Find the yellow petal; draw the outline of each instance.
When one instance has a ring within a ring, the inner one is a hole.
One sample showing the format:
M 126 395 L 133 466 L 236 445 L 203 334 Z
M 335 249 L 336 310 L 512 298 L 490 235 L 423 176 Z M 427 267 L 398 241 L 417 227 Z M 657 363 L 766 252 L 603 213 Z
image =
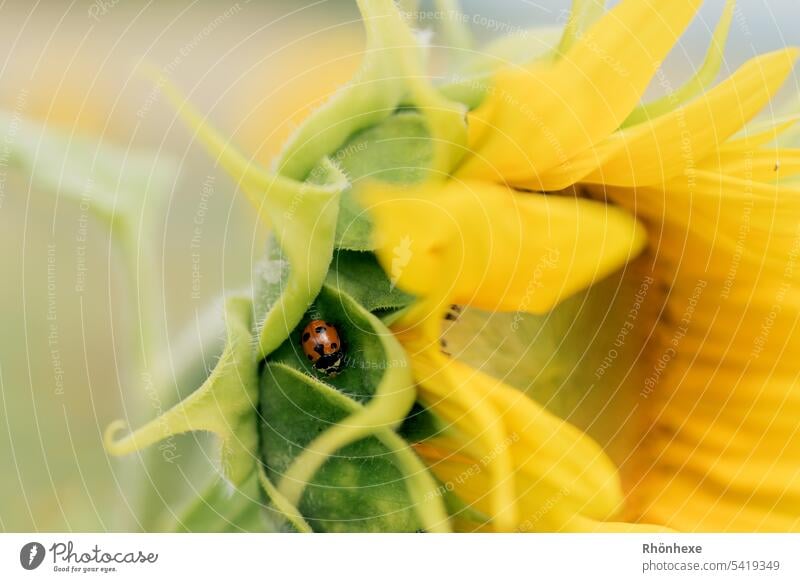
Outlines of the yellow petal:
M 423 186 L 408 191 L 374 185 L 362 193 L 362 201 L 375 222 L 379 258 L 385 270 L 399 287 L 420 297 L 438 296 L 442 302 L 467 304 L 490 310 L 544 313 L 564 299 L 608 275 L 640 252 L 645 242 L 645 231 L 624 210 L 576 197 L 519 193 L 491 183 L 452 181 L 439 189 Z
M 625 121 L 622 127 L 629 127 L 648 120 L 657 118 L 671 111 L 683 103 L 700 94 L 716 80 L 723 62 L 726 42 L 735 11 L 736 0 L 727 0 L 721 17 L 712 37 L 709 49 L 703 63 L 689 81 L 676 90 L 654 101 L 637 107 Z
M 645 185 L 664 182 L 677 175 L 697 167 L 699 163 L 744 126 L 765 106 L 787 78 L 798 55 L 798 49 L 786 49 L 758 57 L 745 64 L 728 79 L 701 97 L 661 117 L 614 134 L 597 146 L 549 172 L 541 180 L 542 189 L 549 190 L 561 189 L 578 181 L 621 186 Z
M 701 159 L 743 127 L 763 108 L 784 82 L 791 71 L 800 51 L 796 49 L 786 49 L 755 58 L 743 66 L 730 78 L 715 89 L 662 119 L 635 127 L 629 136 L 626 131 L 620 136 L 628 142 L 623 150 L 584 179 L 588 182 L 627 186 L 661 183 L 683 172 L 692 170 Z
M 465 160 L 458 172 L 458 176 L 532 184 L 549 170 L 599 142 L 618 128 L 637 104 L 660 63 L 671 49 L 701 4 L 703 0 L 674 0 L 668 3 L 652 0 L 624 0 L 606 14 L 555 64 L 537 64 L 528 69 L 508 69 L 498 74 L 491 94 L 470 119 L 472 156 Z
M 444 419 L 455 425 L 460 433 L 467 435 L 469 449 L 477 459 L 491 455 L 491 462 L 485 465 L 485 485 L 481 485 L 481 497 L 485 505 L 486 513 L 491 516 L 495 528 L 500 531 L 511 531 L 519 520 L 512 459 L 508 446 L 509 438 L 506 428 L 490 403 L 485 400 L 475 388 L 472 379 L 460 376 L 460 370 L 447 365 L 447 360 L 434 349 L 424 346 L 425 338 L 414 339 L 412 333 L 399 334 L 400 341 L 412 352 L 412 369 L 421 389 L 419 400 L 425 402 Z
M 669 295 L 641 365 L 646 367 L 646 379 L 640 389 L 642 437 L 633 452 L 626 480 L 630 489 L 630 519 L 652 522 L 687 531 L 800 531 L 800 431 L 796 428 L 800 410 L 796 356 L 800 349 L 800 190 L 699 171 L 658 188 L 608 189 L 602 192 L 621 204 L 634 209 L 642 219 L 651 222 L 654 276 L 669 286 Z
M 775 148 L 754 150 L 748 146 L 736 150 L 728 149 L 716 153 L 705 160 L 700 164 L 699 169 L 745 180 L 751 179 L 763 182 L 777 181 L 796 176 L 800 173 L 800 149 Z
M 523 393 L 456 360 L 452 360 L 426 346 L 412 354 L 412 367 L 420 385 L 420 400 L 452 427 L 447 438 L 435 439 L 416 449 L 447 489 L 452 490 L 465 501 L 492 518 L 492 527 L 497 531 L 530 530 L 561 531 L 575 515 L 596 520 L 610 519 L 621 508 L 622 496 L 616 468 L 597 443 L 573 426 L 549 413 Z M 420 344 L 408 331 L 399 335 L 400 339 L 412 353 Z

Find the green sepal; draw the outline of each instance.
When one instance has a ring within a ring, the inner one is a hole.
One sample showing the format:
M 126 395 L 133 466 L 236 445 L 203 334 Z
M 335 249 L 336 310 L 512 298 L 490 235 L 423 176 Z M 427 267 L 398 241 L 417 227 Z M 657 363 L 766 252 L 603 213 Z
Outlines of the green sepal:
M 348 189 L 341 195 L 335 242 L 336 248 L 358 251 L 369 251 L 375 248 L 372 234 L 373 224 L 368 214 L 360 205 L 353 194 L 352 189 Z
M 302 182 L 270 173 L 251 160 L 246 158 L 205 121 L 169 80 L 156 73 L 155 79 L 186 122 L 192 128 L 211 155 L 217 156 L 218 161 L 239 185 L 265 224 L 269 226 L 288 264 L 288 274 L 278 296 L 271 301 L 267 309 L 258 310 L 254 325 L 258 343 L 259 355 L 263 358 L 283 342 L 289 331 L 294 327 L 319 291 L 326 276 L 333 251 L 341 193 L 348 187 L 344 176 L 332 162 L 323 160 L 308 181 Z
M 257 320 L 255 328 L 261 358 L 265 357 L 280 345 L 298 322 L 320 290 L 327 274 L 333 254 L 340 200 L 341 186 L 329 187 L 291 181 L 282 188 L 272 188 L 265 200 L 265 207 L 273 222 L 272 233 L 288 263 L 288 274 L 280 296 L 270 307 L 263 317 Z M 342 176 L 329 164 L 328 172 L 338 180 Z
M 239 484 L 234 488 L 225 480 L 213 475 L 208 485 L 202 493 L 191 501 L 178 518 L 173 518 L 175 522 L 171 529 L 176 532 L 204 533 L 225 531 L 238 532 L 267 532 L 267 523 L 264 518 L 262 497 L 257 475 L 253 472 L 245 482 Z
M 522 30 L 517 34 L 503 36 L 490 42 L 461 62 L 461 66 L 457 72 L 444 79 L 439 86 L 439 91 L 448 98 L 463 104 L 469 109 L 477 109 L 493 85 L 494 74 L 503 67 L 528 64 L 545 59 L 551 59 L 564 30 L 559 27 L 539 27 Z
M 344 87 L 324 106 L 309 116 L 291 137 L 275 163 L 278 174 L 304 181 L 320 160 L 336 152 L 355 132 L 375 125 L 393 114 L 399 105 L 406 104 L 418 108 L 424 116 L 433 139 L 434 155 L 432 176 L 443 176 L 455 166 L 465 151 L 467 132 L 463 106 L 446 98 L 437 91 L 425 77 L 425 47 L 421 45 L 393 0 L 357 0 L 367 33 L 367 46 L 361 67 L 352 81 Z
M 416 110 L 408 109 L 399 111 L 381 122 L 352 136 L 333 158 L 352 184 L 362 179 L 378 180 L 395 184 L 411 184 L 424 181 L 431 167 L 435 153 L 430 133 L 425 116 Z
M 263 463 L 258 463 L 258 479 L 269 504 L 267 518 L 274 531 L 286 533 L 309 533 L 313 532 L 312 528 L 305 520 L 297 507 L 289 502 L 282 493 L 280 493 L 267 474 Z
M 256 465 L 258 440 L 255 413 L 258 395 L 257 363 L 251 339 L 252 319 L 252 304 L 249 298 L 237 297 L 228 300 L 225 308 L 227 331 L 226 346 L 212 373 L 199 389 L 160 416 L 154 419 L 132 433 L 119 439 L 114 437 L 127 426 L 124 420 L 113 421 L 106 430 L 104 437 L 105 447 L 110 454 L 119 456 L 141 450 L 174 435 L 192 431 L 207 431 L 216 434 L 220 440 L 220 472 L 234 485 L 243 484 L 253 472 Z
M 399 309 L 409 306 L 414 300 L 413 296 L 393 286 L 375 257 L 373 253 L 365 252 L 340 250 L 335 253 L 326 281 L 331 285 L 338 287 L 350 296 L 365 309 L 372 312 Z
M 398 184 L 410 184 L 423 181 L 432 167 L 435 153 L 425 117 L 415 110 L 401 110 L 372 127 L 362 130 L 351 137 L 331 158 L 348 178 L 351 186 L 342 193 L 339 211 L 335 245 L 338 249 L 359 250 L 373 250 L 372 223 L 368 213 L 363 210 L 353 195 L 353 185 L 362 180 L 377 180 Z M 319 169 L 315 168 L 311 175 L 319 174 Z

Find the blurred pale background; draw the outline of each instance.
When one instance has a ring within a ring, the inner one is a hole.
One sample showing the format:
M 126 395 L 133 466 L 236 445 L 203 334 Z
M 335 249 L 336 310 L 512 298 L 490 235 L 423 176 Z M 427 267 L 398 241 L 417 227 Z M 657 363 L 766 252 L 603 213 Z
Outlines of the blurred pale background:
M 163 68 L 201 110 L 246 152 L 267 164 L 293 126 L 354 70 L 363 41 L 354 2 L 337 0 L 315 2 L 119 1 L 29 2 L 12 0 L 0 6 L 0 107 L 76 135 L 97 136 L 125 150 L 146 149 L 175 159 L 181 169 L 177 181 L 159 205 L 155 263 L 145 267 L 157 276 L 158 334 L 163 337 L 184 333 L 189 345 L 199 349 L 193 326 L 203 309 L 224 290 L 250 286 L 250 267 L 259 254 L 263 237 L 230 183 L 161 99 L 151 101 L 152 84 L 133 72 L 144 61 Z M 177 396 L 177 388 L 155 403 L 140 382 L 131 382 L 122 356 L 133 344 L 132 292 L 105 225 L 84 217 L 78 205 L 30 187 L 27 180 L 2 167 L 3 189 L 0 204 L 0 472 L 0 530 L 111 530 L 156 527 L 133 508 L 144 498 L 153 515 L 179 511 L 189 492 L 211 473 L 208 457 L 191 453 L 208 444 L 203 437 L 189 436 L 176 440 L 178 462 L 159 464 L 160 495 L 140 491 L 144 470 L 139 459 L 109 460 L 100 445 L 102 431 L 109 421 L 126 414 L 133 423 L 144 421 Z M 732 68 L 753 54 L 800 42 L 795 0 L 740 0 L 729 42 L 727 68 Z M 569 2 L 556 0 L 483 2 L 472 0 L 464 3 L 465 13 L 495 20 L 503 30 L 562 22 Z M 677 87 L 699 62 L 724 2 L 710 0 L 664 68 L 668 79 Z M 86 285 L 76 290 L 78 246 L 85 246 Z M 475 24 L 475 35 L 486 40 L 498 33 Z M 194 237 L 197 217 L 202 222 L 201 237 Z M 79 231 L 85 223 L 86 243 L 78 242 Z

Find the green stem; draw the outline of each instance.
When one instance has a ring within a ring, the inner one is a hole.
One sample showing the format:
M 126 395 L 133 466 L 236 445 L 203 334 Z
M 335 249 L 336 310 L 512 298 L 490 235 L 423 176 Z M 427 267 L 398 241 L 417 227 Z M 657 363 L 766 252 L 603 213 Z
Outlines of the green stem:
M 258 522 L 263 517 L 261 513 L 263 506 L 259 501 L 260 496 L 258 479 L 254 473 L 247 481 L 235 489 L 217 476 L 212 477 L 207 487 L 184 511 L 171 525 L 172 531 L 202 533 L 223 531 L 246 524 L 256 531 L 263 531 L 264 524 Z

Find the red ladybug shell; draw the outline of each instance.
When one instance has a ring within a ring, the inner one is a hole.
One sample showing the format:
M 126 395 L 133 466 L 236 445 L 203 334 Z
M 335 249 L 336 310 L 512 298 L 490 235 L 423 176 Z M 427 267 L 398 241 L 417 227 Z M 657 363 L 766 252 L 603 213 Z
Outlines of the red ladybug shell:
M 301 335 L 301 345 L 308 360 L 314 364 L 317 369 L 327 373 L 336 373 L 341 365 L 342 340 L 336 328 L 323 320 L 312 320 L 304 329 Z

